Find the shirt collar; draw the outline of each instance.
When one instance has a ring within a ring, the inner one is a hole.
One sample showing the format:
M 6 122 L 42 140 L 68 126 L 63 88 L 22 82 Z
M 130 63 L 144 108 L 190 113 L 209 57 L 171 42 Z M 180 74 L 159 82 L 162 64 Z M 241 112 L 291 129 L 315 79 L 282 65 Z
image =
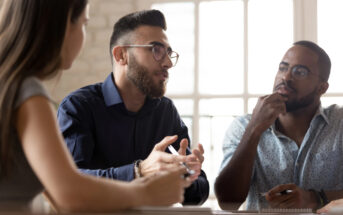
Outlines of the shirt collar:
M 320 105 L 314 117 L 314 118 L 318 116 L 320 116 L 324 119 L 327 124 L 331 124 L 329 122 L 328 116 L 325 114 L 324 109 L 321 104 Z
M 103 83 L 102 86 L 102 91 L 104 98 L 104 99 L 106 106 L 110 106 L 118 104 L 123 102 L 118 90 L 114 82 L 113 75 L 112 75 L 113 73 L 111 72 Z
M 312 117 L 312 122 L 315 118 L 320 117 L 322 117 L 327 124 L 329 124 L 329 120 L 326 114 L 325 113 L 323 108 L 321 104 L 320 104 L 313 118 Z M 281 135 L 281 133 L 280 132 L 276 130 L 276 127 L 275 122 L 274 122 L 269 129 L 270 129 L 277 135 Z
M 114 105 L 118 104 L 123 103 L 123 101 L 115 84 L 113 76 L 113 73 L 111 73 L 102 84 L 102 91 L 106 106 L 108 107 Z M 142 110 L 143 108 L 148 110 L 142 111 L 145 112 L 157 108 L 161 101 L 161 98 L 147 98 L 144 105 L 143 106 Z

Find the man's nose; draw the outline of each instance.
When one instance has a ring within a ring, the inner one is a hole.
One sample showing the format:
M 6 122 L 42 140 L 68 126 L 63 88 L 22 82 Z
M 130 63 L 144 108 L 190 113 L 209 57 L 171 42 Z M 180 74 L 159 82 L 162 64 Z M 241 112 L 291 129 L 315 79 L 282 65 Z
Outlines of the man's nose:
M 169 55 L 167 53 L 162 60 L 162 66 L 164 69 L 168 69 L 172 67 L 173 65 L 172 61 Z
M 293 80 L 294 77 L 293 77 L 291 68 L 290 67 L 287 71 L 282 74 L 282 76 L 283 74 L 282 79 L 286 81 L 291 80 Z

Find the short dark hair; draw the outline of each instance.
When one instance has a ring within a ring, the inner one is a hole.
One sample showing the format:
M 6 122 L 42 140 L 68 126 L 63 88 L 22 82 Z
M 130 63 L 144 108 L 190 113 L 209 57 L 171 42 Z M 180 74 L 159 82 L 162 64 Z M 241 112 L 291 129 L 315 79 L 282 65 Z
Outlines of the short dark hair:
M 297 45 L 305 47 L 310 49 L 315 52 L 318 56 L 318 65 L 320 72 L 320 76 L 322 80 L 327 81 L 328 81 L 330 75 L 331 65 L 331 61 L 327 53 L 319 46 L 315 43 L 310 41 L 309 41 L 304 40 L 293 43 L 293 45 Z
M 113 62 L 112 50 L 114 46 L 119 44 L 118 43 L 119 39 L 123 37 L 133 31 L 137 28 L 143 25 L 154 26 L 160 27 L 164 30 L 168 29 L 167 28 L 165 18 L 163 14 L 163 13 L 158 10 L 142 10 L 144 11 L 140 11 L 129 14 L 119 19 L 115 24 L 113 28 L 113 32 L 111 36 L 110 43 L 109 52 L 110 50 L 111 61 Z

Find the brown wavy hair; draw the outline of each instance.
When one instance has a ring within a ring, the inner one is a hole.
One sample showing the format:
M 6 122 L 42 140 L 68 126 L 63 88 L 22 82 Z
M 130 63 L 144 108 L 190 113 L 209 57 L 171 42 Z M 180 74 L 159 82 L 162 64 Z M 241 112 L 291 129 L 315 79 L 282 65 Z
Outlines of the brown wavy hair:
M 68 21 L 75 22 L 82 13 L 89 0 L 5 0 L 2 6 L 0 14 L 0 175 L 7 175 L 12 166 L 15 162 L 13 146 L 17 140 L 14 124 L 14 105 L 17 95 L 19 89 L 23 80 L 31 76 L 35 76 L 41 79 L 47 79 L 55 76 L 60 72 L 61 58 L 60 54 L 66 31 Z

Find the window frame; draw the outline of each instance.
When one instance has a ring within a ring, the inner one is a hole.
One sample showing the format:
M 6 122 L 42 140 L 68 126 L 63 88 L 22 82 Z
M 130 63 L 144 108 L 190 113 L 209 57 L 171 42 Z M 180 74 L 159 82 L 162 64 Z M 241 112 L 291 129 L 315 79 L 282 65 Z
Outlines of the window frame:
M 249 93 L 248 88 L 248 19 L 248 4 L 249 0 L 232 0 L 235 1 L 242 1 L 244 6 L 244 32 L 243 53 L 244 51 L 243 68 L 243 83 L 244 85 L 242 94 L 201 94 L 199 90 L 199 6 L 201 2 L 222 1 L 224 0 L 148 0 L 142 1 L 136 0 L 136 5 L 138 10 L 151 8 L 152 4 L 157 3 L 194 2 L 194 72 L 194 84 L 193 93 L 181 94 L 167 94 L 168 97 L 172 99 L 188 99 L 193 101 L 193 115 L 188 115 L 184 117 L 192 117 L 192 147 L 196 147 L 199 142 L 200 138 L 199 130 L 201 117 L 215 117 L 213 116 L 201 116 L 199 104 L 202 99 L 216 99 L 229 98 L 227 99 L 238 98 L 243 99 L 244 114 L 249 113 L 249 99 L 256 99 L 264 94 L 259 94 Z M 317 0 L 293 0 L 293 41 L 306 40 L 317 42 Z M 322 96 L 324 97 L 339 97 L 343 98 L 343 91 L 340 93 L 327 93 Z M 214 143 L 211 143 L 211 148 L 214 147 Z
M 217 1 L 219 0 L 147 0 L 143 1 L 136 1 L 137 7 L 139 9 L 150 8 L 155 3 L 189 2 L 194 2 L 194 37 L 194 82 L 193 93 L 187 94 L 168 94 L 167 96 L 172 99 L 189 99 L 193 101 L 192 130 L 192 136 L 193 148 L 199 141 L 199 124 L 201 116 L 199 112 L 199 104 L 201 99 L 224 98 L 239 98 L 243 99 L 244 110 L 243 111 L 244 113 L 248 113 L 248 103 L 249 99 L 258 97 L 263 95 L 261 94 L 248 93 L 248 4 L 249 0 L 242 0 L 244 9 L 244 32 L 243 53 L 244 51 L 243 68 L 244 73 L 243 76 L 243 92 L 240 94 L 201 94 L 199 91 L 199 26 L 199 6 L 201 2 Z M 311 11 L 307 5 L 313 0 L 305 0 L 307 4 L 305 4 L 304 0 L 293 0 L 294 8 L 298 8 L 294 14 L 294 20 L 299 17 L 302 17 L 303 11 L 306 11 L 306 14 L 310 13 Z M 309 29 L 303 29 L 301 25 L 297 25 L 295 30 L 294 38 L 301 38 L 305 35 L 308 33 L 304 31 Z M 295 33 L 296 28 L 299 30 Z
M 239 94 L 201 94 L 199 91 L 199 19 L 199 6 L 201 2 L 219 1 L 217 0 L 148 0 L 142 1 L 136 0 L 136 6 L 138 10 L 150 8 L 155 3 L 191 2 L 194 2 L 194 36 L 195 34 L 194 43 L 194 84 L 193 93 L 187 94 L 167 94 L 168 97 L 172 99 L 189 99 L 193 101 L 192 130 L 192 136 L 193 148 L 199 141 L 199 122 L 201 116 L 199 112 L 199 104 L 201 99 L 224 98 L 239 98 L 243 99 L 244 109 L 244 114 L 248 113 L 248 99 L 257 98 L 264 95 L 262 94 L 248 93 L 248 4 L 249 0 L 232 0 L 235 1 L 242 1 L 244 5 L 244 61 L 243 88 L 243 93 Z M 310 40 L 317 43 L 317 0 L 293 0 L 293 41 L 306 40 Z M 343 97 L 343 92 L 341 93 L 327 93 L 322 97 Z

